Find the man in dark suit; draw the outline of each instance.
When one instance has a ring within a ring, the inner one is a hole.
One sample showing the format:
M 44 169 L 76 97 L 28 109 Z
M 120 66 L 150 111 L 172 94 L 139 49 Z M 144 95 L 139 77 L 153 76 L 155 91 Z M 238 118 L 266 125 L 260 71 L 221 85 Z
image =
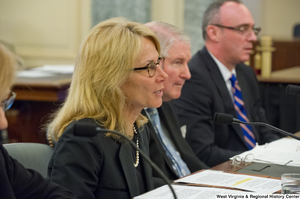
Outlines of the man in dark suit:
M 179 123 L 168 102 L 173 99 L 180 97 L 182 87 L 186 79 L 189 79 L 191 76 L 187 65 L 191 58 L 190 44 L 190 40 L 188 36 L 176 27 L 162 22 L 152 22 L 145 24 L 155 32 L 160 42 L 162 51 L 161 56 L 165 57 L 165 62 L 164 71 L 168 76 L 167 80 L 164 82 L 163 97 L 163 105 L 157 109 L 145 109 L 142 113 L 149 118 L 148 126 L 150 131 L 150 157 L 163 171 L 169 179 L 173 180 L 191 173 L 208 167 L 197 158 L 190 147 L 181 134 Z M 154 171 L 153 170 L 155 178 L 160 176 Z M 154 115 L 156 115 L 157 120 L 155 122 Z
M 189 64 L 192 78 L 186 82 L 183 88 L 181 97 L 173 103 L 176 112 L 182 125 L 186 132 L 186 139 L 197 156 L 201 160 L 209 166 L 214 166 L 226 161 L 231 157 L 244 151 L 252 149 L 257 144 L 263 144 L 279 138 L 277 134 L 272 133 L 268 129 L 264 128 L 246 126 L 218 124 L 213 122 L 213 117 L 216 112 L 225 113 L 232 115 L 237 118 L 242 118 L 246 121 L 266 121 L 265 113 L 261 105 L 258 83 L 255 75 L 252 69 L 242 63 L 249 60 L 249 55 L 252 48 L 252 42 L 256 41 L 260 28 L 255 28 L 254 21 L 250 12 L 245 6 L 238 1 L 219 1 L 211 4 L 204 13 L 202 28 L 205 42 L 205 47 L 194 55 Z M 234 82 L 234 77 L 237 77 L 238 82 Z

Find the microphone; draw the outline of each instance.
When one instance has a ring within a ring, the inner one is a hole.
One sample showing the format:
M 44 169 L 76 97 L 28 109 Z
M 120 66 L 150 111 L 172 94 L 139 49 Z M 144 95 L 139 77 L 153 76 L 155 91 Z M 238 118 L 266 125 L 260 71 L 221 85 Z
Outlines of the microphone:
M 249 122 L 249 123 L 241 121 L 235 118 L 231 115 L 223 113 L 215 113 L 214 118 L 214 122 L 222 124 L 243 124 L 255 126 L 263 126 L 271 129 L 284 135 L 289 136 L 295 139 L 300 140 L 300 137 L 294 135 L 281 129 L 275 127 L 266 123 L 260 122 Z
M 286 92 L 289 94 L 300 95 L 300 86 L 293 85 L 289 84 L 286 88 Z
M 127 141 L 137 150 L 138 150 L 141 155 L 151 166 L 154 170 L 156 170 L 163 179 L 168 185 L 175 199 L 177 199 L 177 196 L 172 186 L 171 185 L 169 180 L 159 167 L 148 157 L 146 153 L 141 150 L 142 149 L 137 148 L 136 144 L 126 136 L 123 134 L 117 131 L 113 130 L 103 129 L 98 126 L 92 124 L 82 123 L 75 123 L 74 126 L 74 132 L 73 132 L 75 136 L 84 136 L 89 137 L 94 136 L 98 133 L 112 133 L 117 135 L 123 138 Z

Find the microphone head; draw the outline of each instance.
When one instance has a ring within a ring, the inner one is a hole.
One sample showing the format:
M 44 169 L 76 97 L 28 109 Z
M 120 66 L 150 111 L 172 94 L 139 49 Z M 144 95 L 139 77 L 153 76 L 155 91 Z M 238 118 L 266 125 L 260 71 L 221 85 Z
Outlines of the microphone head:
M 95 136 L 97 133 L 97 126 L 92 124 L 82 122 L 78 122 L 74 124 L 74 135 L 77 136 L 87 136 L 87 137 L 91 136 Z
M 82 136 L 89 137 L 94 136 L 98 133 L 112 133 L 117 135 L 121 137 L 121 138 L 125 136 L 124 135 L 117 131 L 113 130 L 104 129 L 97 125 L 93 123 L 90 123 L 85 120 L 83 123 L 83 121 L 79 121 L 74 124 L 73 133 L 76 136 Z
M 286 92 L 289 94 L 291 94 L 300 95 L 300 86 L 293 85 L 289 84 L 286 88 Z
M 222 124 L 232 124 L 233 122 L 233 116 L 228 114 L 222 113 L 215 113 L 214 118 L 214 122 Z

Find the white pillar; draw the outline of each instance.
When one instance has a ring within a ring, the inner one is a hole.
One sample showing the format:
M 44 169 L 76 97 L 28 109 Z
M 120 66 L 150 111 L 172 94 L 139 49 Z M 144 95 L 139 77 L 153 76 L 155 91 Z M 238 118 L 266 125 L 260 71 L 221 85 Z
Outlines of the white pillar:
M 151 19 L 154 21 L 160 21 L 164 22 L 169 23 L 181 29 L 182 31 L 184 28 L 184 0 L 152 0 Z

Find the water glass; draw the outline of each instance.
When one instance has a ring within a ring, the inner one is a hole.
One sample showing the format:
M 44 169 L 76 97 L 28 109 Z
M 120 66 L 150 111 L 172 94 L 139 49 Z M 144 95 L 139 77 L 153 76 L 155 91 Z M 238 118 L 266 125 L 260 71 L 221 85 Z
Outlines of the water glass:
M 282 174 L 281 179 L 281 190 L 282 194 L 300 194 L 300 173 L 285 173 L 287 174 Z

